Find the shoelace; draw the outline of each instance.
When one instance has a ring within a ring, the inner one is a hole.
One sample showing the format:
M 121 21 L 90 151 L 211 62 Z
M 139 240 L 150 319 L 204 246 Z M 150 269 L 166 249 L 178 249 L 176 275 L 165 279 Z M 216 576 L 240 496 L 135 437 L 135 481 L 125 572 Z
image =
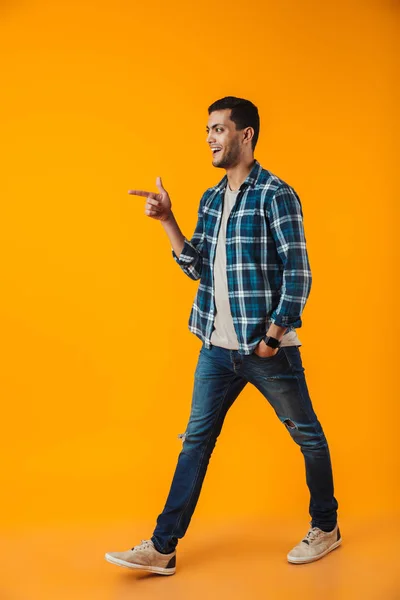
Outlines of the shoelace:
M 131 548 L 131 550 L 135 550 L 136 548 L 140 548 L 140 549 L 144 548 L 148 546 L 153 546 L 153 544 L 151 540 L 141 540 L 140 544 L 137 545 Z
M 304 541 L 308 543 L 314 541 L 322 532 L 319 528 L 313 527 L 308 532 L 306 536 L 302 541 Z

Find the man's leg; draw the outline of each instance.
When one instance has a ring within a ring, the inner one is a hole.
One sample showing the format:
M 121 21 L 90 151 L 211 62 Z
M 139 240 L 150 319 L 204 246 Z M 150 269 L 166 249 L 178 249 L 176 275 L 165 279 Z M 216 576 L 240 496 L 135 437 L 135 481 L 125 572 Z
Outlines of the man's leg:
M 297 346 L 282 346 L 276 354 L 270 357 L 259 357 L 254 353 L 245 357 L 244 367 L 243 371 L 246 377 L 267 399 L 293 439 L 300 447 L 305 460 L 306 480 L 310 493 L 309 512 L 312 519 L 311 525 L 326 531 L 332 530 L 337 522 L 337 515 L 338 503 L 334 495 L 334 490 L 331 460 L 327 441 L 321 425 L 314 411 L 305 378 L 300 351 Z
M 195 373 L 191 410 L 187 428 L 183 436 L 183 447 L 180 453 L 168 497 L 164 509 L 157 519 L 156 527 L 151 538 L 157 550 L 166 553 L 172 552 L 178 543 L 178 539 L 183 537 L 187 529 L 198 500 L 209 461 L 228 410 L 248 382 L 237 374 L 229 350 L 214 346 L 207 350 L 203 344 Z

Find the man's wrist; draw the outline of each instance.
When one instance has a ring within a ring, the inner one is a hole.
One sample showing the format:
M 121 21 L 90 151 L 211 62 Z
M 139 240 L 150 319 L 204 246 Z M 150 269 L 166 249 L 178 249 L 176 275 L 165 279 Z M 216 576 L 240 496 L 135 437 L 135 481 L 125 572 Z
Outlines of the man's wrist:
M 160 222 L 163 224 L 172 222 L 174 220 L 174 216 L 172 212 L 172 210 L 164 219 L 160 219 Z
M 287 329 L 287 327 L 282 327 L 271 323 L 266 335 L 273 337 L 281 341 L 282 338 L 284 334 Z

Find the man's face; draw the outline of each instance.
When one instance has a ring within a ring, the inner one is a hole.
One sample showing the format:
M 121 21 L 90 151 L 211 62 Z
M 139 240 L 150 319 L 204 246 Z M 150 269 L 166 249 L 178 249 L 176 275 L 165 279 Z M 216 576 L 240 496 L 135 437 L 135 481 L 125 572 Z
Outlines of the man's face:
M 207 136 L 206 140 L 212 152 L 212 162 L 215 167 L 226 168 L 232 167 L 239 163 L 242 151 L 241 142 L 241 132 L 236 130 L 236 126 L 234 122 L 230 120 L 231 108 L 212 112 L 209 116 L 206 128 Z M 214 147 L 220 149 L 217 151 L 213 151 Z

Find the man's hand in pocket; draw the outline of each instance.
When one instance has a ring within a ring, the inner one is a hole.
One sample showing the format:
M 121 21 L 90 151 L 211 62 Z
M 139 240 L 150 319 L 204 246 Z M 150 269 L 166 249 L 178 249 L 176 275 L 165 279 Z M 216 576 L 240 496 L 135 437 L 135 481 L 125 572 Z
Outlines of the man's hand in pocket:
M 273 356 L 278 352 L 279 348 L 275 349 L 269 346 L 262 340 L 261 340 L 254 350 L 254 353 L 261 357 L 269 357 Z

